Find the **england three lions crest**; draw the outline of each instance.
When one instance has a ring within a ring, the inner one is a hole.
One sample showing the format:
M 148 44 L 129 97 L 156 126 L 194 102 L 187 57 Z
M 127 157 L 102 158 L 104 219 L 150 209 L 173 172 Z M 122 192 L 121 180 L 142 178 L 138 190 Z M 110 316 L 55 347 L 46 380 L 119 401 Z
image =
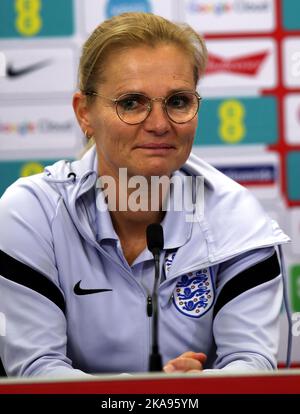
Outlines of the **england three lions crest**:
M 177 283 L 174 292 L 173 300 L 174 304 L 179 311 L 189 317 L 198 318 L 204 315 L 211 307 L 214 301 L 214 289 L 212 277 L 209 267 L 198 271 L 186 274 L 181 277 Z

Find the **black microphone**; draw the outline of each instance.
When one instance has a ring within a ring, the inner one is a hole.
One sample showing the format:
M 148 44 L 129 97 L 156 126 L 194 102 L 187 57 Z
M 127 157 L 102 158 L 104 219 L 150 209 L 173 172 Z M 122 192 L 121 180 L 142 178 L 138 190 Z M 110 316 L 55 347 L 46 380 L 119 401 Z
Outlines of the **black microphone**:
M 160 278 L 160 252 L 164 246 L 163 227 L 159 224 L 153 223 L 148 226 L 146 232 L 148 249 L 150 250 L 154 257 L 155 267 L 155 272 L 154 285 L 153 289 L 152 296 L 148 295 L 147 302 L 147 313 L 149 317 L 152 316 L 152 351 L 149 357 L 149 371 L 152 372 L 158 371 L 162 371 L 162 360 L 161 356 L 159 352 L 158 337 L 158 315 L 159 311 L 158 302 L 158 285 Z

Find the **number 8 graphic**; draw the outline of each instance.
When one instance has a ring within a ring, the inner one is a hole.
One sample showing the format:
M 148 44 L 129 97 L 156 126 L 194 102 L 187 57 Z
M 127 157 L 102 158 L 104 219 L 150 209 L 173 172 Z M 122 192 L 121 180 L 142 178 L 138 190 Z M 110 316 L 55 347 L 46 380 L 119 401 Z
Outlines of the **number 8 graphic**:
M 223 141 L 233 144 L 237 143 L 243 139 L 245 135 L 245 127 L 243 121 L 245 114 L 245 110 L 244 106 L 240 101 L 236 100 L 227 100 L 219 106 L 218 113 L 219 117 L 221 121 L 219 128 L 219 135 Z
M 24 36 L 34 36 L 40 31 L 42 26 L 42 22 L 41 18 L 39 14 L 41 7 L 41 0 L 15 0 L 15 9 L 17 13 L 17 17 L 15 23 L 17 31 Z

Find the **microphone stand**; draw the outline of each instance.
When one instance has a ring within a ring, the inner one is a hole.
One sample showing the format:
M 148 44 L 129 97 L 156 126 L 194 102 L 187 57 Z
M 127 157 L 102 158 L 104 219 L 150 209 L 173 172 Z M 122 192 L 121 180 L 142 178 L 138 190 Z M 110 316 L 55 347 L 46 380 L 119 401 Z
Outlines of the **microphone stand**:
M 152 295 L 153 312 L 152 317 L 152 352 L 149 358 L 149 371 L 152 372 L 162 371 L 162 358 L 159 352 L 158 339 L 158 316 L 159 312 L 158 299 L 158 293 L 157 295 L 159 281 L 160 267 L 160 260 L 159 249 L 153 249 L 154 260 L 155 264 L 155 272 L 154 285 Z

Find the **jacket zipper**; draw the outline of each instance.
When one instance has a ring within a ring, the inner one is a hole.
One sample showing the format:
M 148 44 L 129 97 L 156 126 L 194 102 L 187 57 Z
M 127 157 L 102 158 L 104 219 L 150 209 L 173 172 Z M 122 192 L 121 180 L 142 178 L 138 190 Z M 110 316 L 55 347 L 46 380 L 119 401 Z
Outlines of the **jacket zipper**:
M 153 311 L 152 297 L 148 294 L 147 299 L 147 313 L 148 317 L 152 317 Z

